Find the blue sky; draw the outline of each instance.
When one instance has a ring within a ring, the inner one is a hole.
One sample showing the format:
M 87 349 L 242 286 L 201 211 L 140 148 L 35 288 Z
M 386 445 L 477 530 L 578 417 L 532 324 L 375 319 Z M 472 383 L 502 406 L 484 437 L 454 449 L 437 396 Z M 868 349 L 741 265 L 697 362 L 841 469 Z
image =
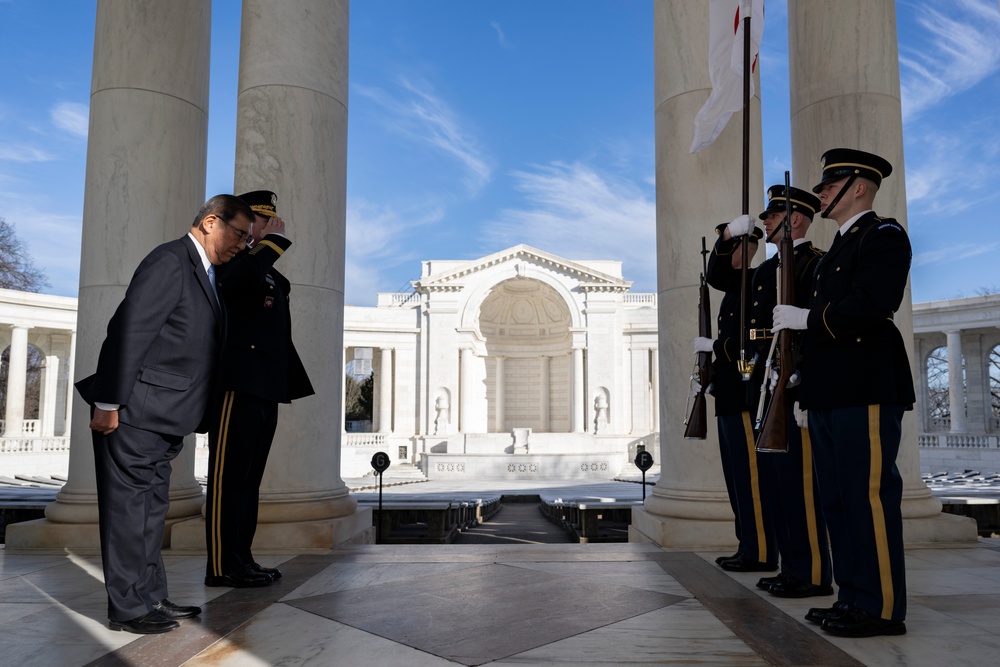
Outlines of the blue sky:
M 652 0 L 424 0 L 354 0 L 351 9 L 346 301 L 356 305 L 373 305 L 377 291 L 408 291 L 420 272 L 419 260 L 475 258 L 522 242 L 571 259 L 620 259 L 634 291 L 655 291 L 655 224 Z M 912 283 L 915 302 L 975 295 L 981 288 L 1000 290 L 1000 236 L 990 224 L 997 219 L 1000 137 L 996 117 L 1000 102 L 1000 11 L 996 0 L 953 0 L 933 3 L 897 0 L 909 226 L 914 252 Z M 75 296 L 77 291 L 96 0 L 0 0 L 0 21 L 6 35 L 0 65 L 0 216 L 11 223 L 51 282 L 50 293 Z M 240 0 L 214 0 L 207 195 L 233 190 Z M 765 184 L 780 183 L 791 162 L 788 122 L 786 1 L 768 0 L 761 58 Z

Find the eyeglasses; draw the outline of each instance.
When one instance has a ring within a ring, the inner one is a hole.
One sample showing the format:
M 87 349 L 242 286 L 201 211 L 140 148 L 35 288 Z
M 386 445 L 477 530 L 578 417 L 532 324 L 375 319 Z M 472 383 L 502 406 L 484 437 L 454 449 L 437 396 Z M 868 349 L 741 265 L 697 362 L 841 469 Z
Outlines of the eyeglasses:
M 230 228 L 239 234 L 239 238 L 238 243 L 248 243 L 251 238 L 252 230 L 252 222 L 250 228 L 245 231 L 237 227 L 222 217 L 215 216 Z

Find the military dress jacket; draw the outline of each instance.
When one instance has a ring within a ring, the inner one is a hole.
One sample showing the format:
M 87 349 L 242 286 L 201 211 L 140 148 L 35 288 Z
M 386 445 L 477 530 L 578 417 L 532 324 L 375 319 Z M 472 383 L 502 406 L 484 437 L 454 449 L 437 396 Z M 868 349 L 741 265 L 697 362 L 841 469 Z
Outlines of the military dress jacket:
M 748 400 L 754 406 L 759 397 L 761 384 L 773 337 L 770 331 L 773 324 L 773 310 L 778 301 L 778 286 L 780 262 L 780 255 L 776 254 L 760 264 L 753 273 L 752 286 L 752 294 L 753 298 L 750 315 L 750 329 L 756 332 L 754 347 L 757 357 L 754 374 L 750 381 L 751 393 Z M 811 242 L 805 241 L 794 247 L 794 294 L 791 306 L 807 307 L 812 292 L 815 268 L 825 252 L 813 246 Z M 801 351 L 803 332 L 795 332 L 794 345 L 797 369 L 801 362 Z M 797 397 L 794 392 L 789 395 L 793 400 Z
M 228 335 L 222 358 L 219 382 L 219 390 L 248 393 L 276 403 L 285 403 L 315 393 L 293 343 L 290 310 L 290 282 L 272 266 L 292 242 L 282 235 L 269 234 L 251 248 L 246 248 L 217 270 L 217 286 L 220 296 L 224 300 L 228 316 Z
M 892 404 L 912 408 L 915 398 L 910 362 L 907 356 L 902 336 L 892 319 L 902 302 L 912 255 L 907 233 L 895 219 L 879 217 L 870 211 L 858 219 L 844 234 L 838 233 L 828 252 L 817 264 L 804 345 L 803 375 L 800 396 L 801 407 L 809 409 L 830 409 L 877 404 Z
M 741 335 L 742 328 L 740 324 L 742 281 L 741 271 L 732 267 L 733 252 L 741 252 L 741 238 L 722 240 L 721 233 L 708 259 L 706 280 L 711 287 L 723 292 L 717 319 L 717 334 L 713 348 L 711 395 L 715 398 L 716 416 L 727 416 L 737 414 L 749 409 L 747 385 L 736 366 L 740 357 Z M 747 295 L 751 291 L 749 278 L 747 284 Z M 746 316 L 749 321 L 749 301 Z

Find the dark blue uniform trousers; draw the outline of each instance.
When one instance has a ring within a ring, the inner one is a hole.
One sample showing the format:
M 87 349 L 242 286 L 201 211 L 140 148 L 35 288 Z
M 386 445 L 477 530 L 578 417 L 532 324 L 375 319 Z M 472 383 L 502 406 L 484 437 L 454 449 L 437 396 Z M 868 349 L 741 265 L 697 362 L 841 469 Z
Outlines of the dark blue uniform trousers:
M 782 572 L 817 586 L 829 586 L 832 581 L 832 575 L 827 530 L 815 477 L 813 450 L 808 429 L 802 429 L 795 423 L 793 409 L 788 409 L 788 453 L 763 453 L 759 455 L 773 465 L 775 481 L 774 493 L 765 492 L 765 512 L 773 513 Z
M 838 600 L 855 606 L 874 616 L 899 621 L 906 619 L 906 600 L 901 505 L 903 483 L 895 462 L 901 437 L 902 406 L 870 405 L 834 409 L 809 411 L 809 429 L 813 444 L 818 482 L 831 543 L 834 577 L 839 588 Z
M 736 536 L 739 542 L 738 553 L 750 560 L 776 565 L 778 561 L 775 533 L 772 520 L 765 508 L 767 501 L 765 495 L 773 484 L 773 467 L 770 461 L 763 460 L 770 455 L 758 455 L 755 450 L 753 431 L 748 410 L 737 414 L 717 417 L 722 466 L 730 501 L 735 517 Z
M 258 518 L 259 490 L 277 423 L 278 404 L 247 393 L 228 391 L 222 397 L 222 407 L 219 421 L 210 425 L 208 481 L 205 514 L 206 518 L 207 576 L 219 576 L 231 574 L 254 562 L 251 549 Z

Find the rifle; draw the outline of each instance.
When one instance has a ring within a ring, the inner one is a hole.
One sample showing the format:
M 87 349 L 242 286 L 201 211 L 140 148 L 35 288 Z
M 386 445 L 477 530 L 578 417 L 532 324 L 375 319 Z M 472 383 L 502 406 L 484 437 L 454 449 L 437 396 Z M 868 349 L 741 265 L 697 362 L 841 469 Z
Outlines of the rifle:
M 767 406 L 764 420 L 756 441 L 755 448 L 757 452 L 767 452 L 788 453 L 788 407 L 787 384 L 794 371 L 793 330 L 783 329 L 777 333 L 776 340 L 778 351 L 778 379 Z M 786 170 L 785 181 L 786 213 L 780 245 L 779 303 L 783 305 L 794 305 L 795 292 L 794 247 L 791 231 L 791 214 L 790 175 Z M 763 382 L 770 382 L 769 373 L 766 373 Z
M 693 402 L 689 416 L 684 421 L 685 426 L 684 439 L 706 440 L 707 434 L 707 400 L 705 396 L 705 392 L 711 379 L 711 353 L 705 352 L 700 352 L 692 372 L 687 404 L 691 404 L 691 395 L 695 380 L 700 384 L 700 389 L 694 393 Z M 703 272 L 700 277 L 698 312 L 699 332 L 699 337 L 712 338 L 711 323 L 712 319 L 709 287 L 706 280 L 707 268 L 707 251 L 705 237 L 702 237 Z

